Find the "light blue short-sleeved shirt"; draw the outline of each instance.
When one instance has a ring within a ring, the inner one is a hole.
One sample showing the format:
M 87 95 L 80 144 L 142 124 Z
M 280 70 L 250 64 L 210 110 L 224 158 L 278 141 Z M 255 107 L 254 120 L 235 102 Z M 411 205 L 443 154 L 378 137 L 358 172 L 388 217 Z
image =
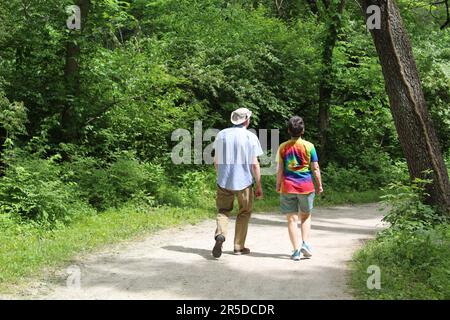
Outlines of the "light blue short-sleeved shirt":
M 253 183 L 252 166 L 254 157 L 260 156 L 264 153 L 258 138 L 255 134 L 242 127 L 237 127 L 226 128 L 218 133 L 214 142 L 215 158 L 218 164 L 217 184 L 221 187 L 233 191 L 245 189 Z

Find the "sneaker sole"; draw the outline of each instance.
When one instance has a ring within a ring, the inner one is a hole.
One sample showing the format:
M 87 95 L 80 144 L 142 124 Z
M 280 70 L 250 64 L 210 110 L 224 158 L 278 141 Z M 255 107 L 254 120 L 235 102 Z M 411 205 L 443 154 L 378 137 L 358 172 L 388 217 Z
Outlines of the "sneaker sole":
M 307 250 L 302 248 L 301 251 L 301 252 L 305 258 L 309 258 L 312 257 L 312 254 L 308 251 Z
M 219 258 L 221 256 L 222 252 L 222 245 L 224 241 L 220 240 L 216 240 L 216 243 L 212 251 L 212 253 L 215 258 Z

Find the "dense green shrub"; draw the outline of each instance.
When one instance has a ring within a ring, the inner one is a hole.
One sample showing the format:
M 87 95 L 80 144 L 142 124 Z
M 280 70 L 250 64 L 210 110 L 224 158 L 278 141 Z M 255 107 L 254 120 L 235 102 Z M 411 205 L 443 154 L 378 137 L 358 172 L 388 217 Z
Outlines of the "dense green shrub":
M 9 161 L 5 171 L 5 175 L 0 181 L 0 213 L 21 221 L 34 221 L 45 226 L 54 225 L 58 223 L 68 223 L 79 214 L 89 214 L 93 212 L 92 208 L 88 206 L 86 202 L 80 200 L 80 196 L 79 189 L 76 183 L 66 183 L 61 180 L 61 168 L 56 162 L 59 158 L 56 156 L 47 160 L 17 154 L 17 158 L 13 159 Z
M 14 138 L 18 135 L 22 135 L 26 134 L 26 129 L 25 125 L 28 120 L 27 117 L 27 111 L 23 104 L 24 103 L 12 103 L 8 100 L 3 92 L 0 86 L 0 130 L 5 130 L 4 137 L 0 137 L 1 139 L 5 139 L 4 143 L 8 144 L 8 145 L 12 143 Z
M 371 299 L 450 299 L 450 224 L 442 224 L 426 230 L 412 232 L 404 230 L 398 230 L 389 237 L 380 237 L 366 244 L 364 248 L 356 253 L 354 257 L 354 268 L 352 278 L 352 284 L 357 291 L 359 296 Z M 368 290 L 366 284 L 368 275 L 367 268 L 372 265 L 379 266 L 381 271 L 381 290 Z
M 114 156 L 112 163 L 105 163 L 104 161 L 91 157 L 85 157 L 77 156 L 71 161 L 64 164 L 66 181 L 76 183 L 79 187 L 79 191 L 81 196 L 89 201 L 89 203 L 98 209 L 104 210 L 110 207 L 117 207 L 126 202 L 138 198 L 152 204 L 159 188 L 164 182 L 164 169 L 159 165 L 139 161 L 132 153 L 127 152 L 123 152 Z
M 333 163 L 329 163 L 327 167 L 322 170 L 323 183 L 325 188 L 330 188 L 335 190 L 346 191 L 353 191 L 351 190 L 359 191 L 368 190 L 370 187 L 370 182 L 364 172 L 360 169 L 356 167 L 344 168 L 340 168 Z
M 179 181 L 173 181 L 161 184 L 158 190 L 157 197 L 158 203 L 164 205 L 169 205 L 181 207 L 209 207 L 212 203 L 213 205 L 216 188 L 216 180 L 214 171 L 210 170 L 204 171 L 189 171 L 176 178 Z
M 409 177 L 405 161 L 399 161 L 393 162 L 387 153 L 380 150 L 372 149 L 362 151 L 357 162 L 351 163 L 346 166 L 340 165 L 334 162 L 330 162 L 326 167 L 322 168 L 322 175 L 324 186 L 333 190 L 346 192 L 357 191 L 378 190 L 383 188 L 392 182 L 396 182 L 403 183 L 409 181 Z
M 424 190 L 425 185 L 432 182 L 428 180 L 422 180 L 417 178 L 411 183 L 395 182 L 390 184 L 386 189 L 388 193 L 382 197 L 384 201 L 385 206 L 389 208 L 389 213 L 382 219 L 390 224 L 390 228 L 384 231 L 381 235 L 390 235 L 398 230 L 413 232 L 430 229 L 434 225 L 446 222 L 445 217 L 434 208 L 424 203 L 426 194 Z
M 424 187 L 429 181 L 416 179 L 413 183 L 393 183 L 386 189 L 389 193 L 383 196 L 386 205 L 389 209 L 383 220 L 389 223 L 389 227 L 379 233 L 375 240 L 370 241 L 366 246 L 354 255 L 354 269 L 352 277 L 352 283 L 360 295 L 367 298 L 384 299 L 450 299 L 450 226 L 449 221 L 432 207 L 423 203 Z M 367 274 L 367 269 L 371 264 L 380 267 L 381 273 L 381 290 L 368 290 L 366 286 Z

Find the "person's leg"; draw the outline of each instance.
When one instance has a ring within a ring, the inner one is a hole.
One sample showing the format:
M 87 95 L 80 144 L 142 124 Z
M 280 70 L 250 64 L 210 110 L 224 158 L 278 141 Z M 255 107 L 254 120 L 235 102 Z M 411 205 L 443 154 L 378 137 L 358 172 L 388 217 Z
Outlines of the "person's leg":
M 216 204 L 218 212 L 216 219 L 216 226 L 215 237 L 216 243 L 213 249 L 213 256 L 217 258 L 221 256 L 222 250 L 222 244 L 225 240 L 227 235 L 228 228 L 228 224 L 229 216 L 233 208 L 234 196 L 233 192 L 223 188 L 217 185 L 216 200 Z
M 302 241 L 304 242 L 308 242 L 309 240 L 310 231 L 311 227 L 311 214 L 309 213 L 300 212 L 301 229 L 301 233 Z
M 250 186 L 243 190 L 236 192 L 239 206 L 239 212 L 236 219 L 235 232 L 234 246 L 234 250 L 239 252 L 245 248 L 245 242 L 247 234 L 249 220 L 252 212 L 253 206 L 253 190 L 252 186 Z M 240 253 L 249 253 L 245 251 Z
M 312 255 L 312 249 L 309 243 L 309 239 L 311 227 L 311 214 L 302 212 L 300 215 L 301 223 L 301 231 L 302 243 L 301 248 L 300 250 L 304 257 L 309 259 Z
M 288 229 L 289 237 L 294 251 L 299 249 L 299 241 L 298 228 L 298 224 L 297 213 L 289 213 L 288 215 L 287 213 Z
M 299 242 L 298 227 L 298 214 L 299 210 L 298 205 L 298 200 L 296 194 L 280 194 L 280 202 L 281 212 L 287 216 L 288 228 L 288 232 L 291 243 L 293 247 L 294 251 L 291 257 L 292 259 L 297 261 L 300 260 Z
M 302 246 L 301 251 L 306 259 L 312 257 L 312 249 L 309 244 L 311 225 L 311 212 L 313 208 L 313 204 L 315 193 L 313 192 L 309 194 L 299 195 L 299 200 L 301 213 L 300 214 L 301 226 Z

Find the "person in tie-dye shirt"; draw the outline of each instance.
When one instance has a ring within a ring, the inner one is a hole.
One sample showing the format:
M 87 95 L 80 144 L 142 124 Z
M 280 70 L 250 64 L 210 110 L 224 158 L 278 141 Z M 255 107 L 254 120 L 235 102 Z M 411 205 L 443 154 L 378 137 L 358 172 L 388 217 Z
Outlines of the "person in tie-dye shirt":
M 288 131 L 291 136 L 291 139 L 281 144 L 278 150 L 277 157 L 278 166 L 277 177 L 277 190 L 280 194 L 280 202 L 281 212 L 287 215 L 289 236 L 295 252 L 290 256 L 296 261 L 300 260 L 301 254 L 306 258 L 310 258 L 312 255 L 311 245 L 308 243 L 311 226 L 311 214 L 315 193 L 315 186 L 313 180 L 314 175 L 317 187 L 317 192 L 319 195 L 323 191 L 317 153 L 313 144 L 301 138 L 304 133 L 304 122 L 301 117 L 295 116 L 288 121 Z M 301 225 L 302 247 L 299 246 L 298 227 L 297 225 L 298 217 L 301 221 Z

